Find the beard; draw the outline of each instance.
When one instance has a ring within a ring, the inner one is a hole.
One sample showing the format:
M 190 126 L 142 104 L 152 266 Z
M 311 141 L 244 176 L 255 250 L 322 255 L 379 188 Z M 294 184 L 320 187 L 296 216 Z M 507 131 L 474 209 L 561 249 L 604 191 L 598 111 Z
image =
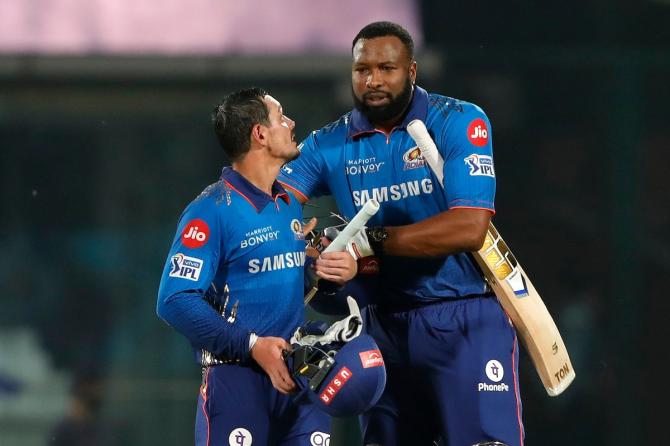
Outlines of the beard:
M 370 106 L 365 103 L 365 93 L 362 100 L 358 98 L 352 88 L 352 95 L 355 108 L 361 112 L 373 124 L 385 123 L 399 117 L 406 109 L 412 98 L 413 86 L 408 76 L 402 91 L 398 95 L 394 97 L 389 93 L 389 104 L 381 106 Z

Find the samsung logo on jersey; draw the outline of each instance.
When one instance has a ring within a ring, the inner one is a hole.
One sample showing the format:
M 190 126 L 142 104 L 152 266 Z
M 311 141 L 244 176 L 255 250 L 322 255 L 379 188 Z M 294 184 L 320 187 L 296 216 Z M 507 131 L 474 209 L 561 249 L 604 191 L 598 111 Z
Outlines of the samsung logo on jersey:
M 389 186 L 385 186 L 368 190 L 353 191 L 352 194 L 355 206 L 361 206 L 371 199 L 375 199 L 380 203 L 388 201 L 398 201 L 408 197 L 417 196 L 421 194 L 431 194 L 433 190 L 432 179 L 426 178 L 421 180 L 416 180 Z
M 261 259 L 258 258 L 250 260 L 248 264 L 249 266 L 248 271 L 253 274 L 261 272 L 267 272 L 289 268 L 300 267 L 304 266 L 306 253 L 303 251 L 298 251 L 296 252 L 288 252 L 272 256 L 265 257 Z

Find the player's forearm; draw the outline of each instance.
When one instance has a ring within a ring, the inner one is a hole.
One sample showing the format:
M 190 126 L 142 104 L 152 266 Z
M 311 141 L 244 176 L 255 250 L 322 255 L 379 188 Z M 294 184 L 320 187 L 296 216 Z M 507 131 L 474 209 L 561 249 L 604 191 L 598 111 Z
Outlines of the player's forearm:
M 460 252 L 477 251 L 483 244 L 491 214 L 489 210 L 469 209 L 455 209 L 441 213 L 419 222 L 410 225 L 390 227 L 385 228 L 389 235 L 383 246 L 384 254 L 389 255 L 413 257 L 433 257 L 450 255 Z
M 187 338 L 195 349 L 204 349 L 216 355 L 231 359 L 246 360 L 249 356 L 249 340 L 250 332 L 238 326 L 227 322 L 202 298 L 202 293 L 195 292 L 182 292 L 159 300 L 156 313 L 171 326 Z

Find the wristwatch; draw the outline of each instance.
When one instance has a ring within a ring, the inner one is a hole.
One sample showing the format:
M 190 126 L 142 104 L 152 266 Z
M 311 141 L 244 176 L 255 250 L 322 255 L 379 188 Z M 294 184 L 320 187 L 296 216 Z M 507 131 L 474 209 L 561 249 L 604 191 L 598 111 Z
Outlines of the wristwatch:
M 383 243 L 388 239 L 389 235 L 386 231 L 383 226 L 375 226 L 370 228 L 366 228 L 366 233 L 370 246 L 374 252 L 376 256 L 382 255 L 384 251 L 383 247 Z

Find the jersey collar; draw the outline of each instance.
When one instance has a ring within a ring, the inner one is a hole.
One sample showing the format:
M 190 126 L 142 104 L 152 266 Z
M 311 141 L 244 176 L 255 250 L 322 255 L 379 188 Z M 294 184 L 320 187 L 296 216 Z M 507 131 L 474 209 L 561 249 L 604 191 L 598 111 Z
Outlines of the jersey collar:
M 412 99 L 407 113 L 401 123 L 394 128 L 405 128 L 413 119 L 419 119 L 425 122 L 428 110 L 428 105 L 429 101 L 427 91 L 415 85 Z M 377 131 L 364 114 L 357 109 L 351 111 L 348 129 L 348 137 L 353 138 L 368 133 Z
M 244 198 L 260 213 L 268 203 L 275 202 L 279 197 L 288 204 L 290 203 L 290 197 L 280 183 L 275 180 L 272 186 L 272 197 L 259 189 L 231 167 L 228 166 L 223 168 L 221 178 L 225 183 Z

